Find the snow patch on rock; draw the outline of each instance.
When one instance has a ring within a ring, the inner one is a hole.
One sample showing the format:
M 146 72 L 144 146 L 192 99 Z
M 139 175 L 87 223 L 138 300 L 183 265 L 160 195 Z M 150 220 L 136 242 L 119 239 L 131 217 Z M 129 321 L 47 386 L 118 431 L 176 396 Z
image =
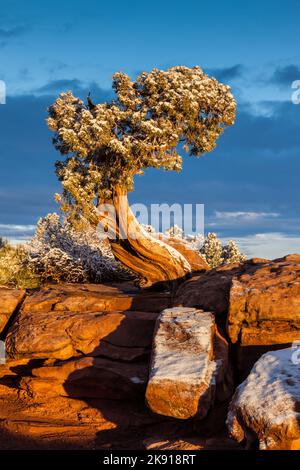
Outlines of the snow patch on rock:
M 291 443 L 300 438 L 300 364 L 295 364 L 292 358 L 294 351 L 293 347 L 266 353 L 257 361 L 248 377 L 237 389 L 231 403 L 227 419 L 227 423 L 231 436 L 240 442 L 247 437 L 248 430 L 258 438 L 260 449 L 290 448 Z

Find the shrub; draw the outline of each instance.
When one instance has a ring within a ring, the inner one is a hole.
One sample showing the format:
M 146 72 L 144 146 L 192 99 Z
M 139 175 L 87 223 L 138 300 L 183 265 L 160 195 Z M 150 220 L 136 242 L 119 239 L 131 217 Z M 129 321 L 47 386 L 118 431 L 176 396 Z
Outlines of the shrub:
M 231 263 L 242 262 L 246 260 L 248 258 L 243 254 L 241 253 L 235 241 L 231 240 L 230 240 L 227 245 L 226 244 L 223 248 L 222 254 L 224 261 L 225 264 Z
M 223 254 L 222 244 L 215 233 L 208 233 L 200 250 L 200 252 L 207 262 L 209 266 L 213 268 L 223 264 L 224 261 Z
M 27 255 L 27 251 L 25 247 L 20 245 L 20 246 L 13 247 L 8 243 L 0 239 L 0 284 L 20 288 L 35 288 L 39 286 L 40 280 L 28 263 Z
M 212 269 L 213 268 L 223 264 L 227 264 L 231 263 L 242 262 L 246 260 L 246 256 L 241 253 L 236 243 L 232 240 L 229 241 L 227 245 L 223 246 L 221 242 L 215 233 L 208 233 L 200 250 L 200 252 Z
M 120 263 L 115 260 L 107 240 L 101 240 L 95 229 L 88 224 L 85 224 L 84 230 L 77 231 L 67 220 L 61 221 L 58 215 L 54 214 L 49 214 L 38 222 L 35 235 L 27 247 L 27 251 L 29 264 L 35 273 L 37 273 L 43 281 L 52 280 L 58 282 L 62 281 L 69 282 L 92 282 L 96 283 L 105 281 L 122 280 L 132 278 L 131 273 L 122 267 Z

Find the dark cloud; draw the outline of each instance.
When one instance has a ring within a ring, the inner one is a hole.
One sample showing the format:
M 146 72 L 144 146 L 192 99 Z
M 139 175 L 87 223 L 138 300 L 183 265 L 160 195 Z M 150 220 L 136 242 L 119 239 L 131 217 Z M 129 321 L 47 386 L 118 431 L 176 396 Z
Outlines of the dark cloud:
M 299 117 L 300 107 L 287 102 L 268 102 L 268 116 L 259 116 L 251 114 L 251 107 L 246 105 L 239 106 L 238 114 L 235 125 L 227 130 L 219 140 L 216 151 L 199 159 L 184 157 L 183 170 L 180 174 L 149 169 L 143 177 L 136 176 L 135 190 L 130 196 L 131 202 L 158 203 L 204 203 L 207 220 L 218 225 L 207 229 L 229 236 L 269 231 L 280 231 L 289 234 L 300 234 L 299 212 L 300 208 L 299 194 L 300 166 Z M 54 173 L 54 162 L 60 157 L 53 147 L 51 141 L 52 134 L 46 127 L 47 108 L 53 101 L 60 90 L 77 88 L 82 93 L 82 83 L 77 81 L 59 81 L 48 85 L 40 95 L 8 97 L 6 105 L 0 107 L 0 127 L 1 131 L 0 150 L 0 224 L 34 224 L 40 216 L 58 209 L 52 197 L 60 188 Z M 278 217 L 262 217 L 253 222 L 243 221 L 215 220 L 215 211 L 239 211 L 265 213 L 280 213 Z M 95 87 L 95 94 L 110 93 Z
M 38 93 L 56 93 L 62 90 L 76 90 L 82 87 L 80 80 L 76 79 L 62 79 L 58 80 L 54 80 L 49 82 L 38 89 L 37 90 Z
M 0 150 L 0 224 L 31 224 L 36 222 L 38 218 L 52 211 L 58 210 L 53 198 L 54 193 L 60 191 L 60 187 L 57 181 L 54 171 L 54 163 L 60 156 L 52 144 L 52 135 L 46 126 L 47 109 L 54 100 L 59 92 L 70 89 L 84 99 L 90 90 L 94 101 L 100 102 L 111 97 L 108 91 L 102 90 L 94 83 L 85 88 L 78 80 L 60 80 L 50 83 L 41 89 L 34 95 L 8 96 L 6 105 L 0 106 L 0 127 L 1 131 Z
M 221 81 L 229 81 L 238 79 L 242 77 L 245 71 L 245 67 L 241 64 L 237 64 L 230 67 L 220 68 L 205 68 L 203 69 L 207 74 L 215 77 Z M 141 69 L 137 69 L 132 75 L 134 80 L 144 71 Z M 175 65 L 171 64 L 164 64 L 162 67 L 163 70 L 166 70 Z
M 243 75 L 244 71 L 244 66 L 240 64 L 238 64 L 233 66 L 225 68 L 217 68 L 207 69 L 206 72 L 210 75 L 211 75 L 215 76 L 218 80 L 223 81 L 229 81 L 234 80 L 239 78 Z
M 271 82 L 280 86 L 291 86 L 292 82 L 296 80 L 300 80 L 300 67 L 296 65 L 288 65 L 284 67 L 277 67 L 274 72 L 271 78 Z
M 259 152 L 261 156 L 266 155 L 274 156 L 285 155 L 288 150 L 294 149 L 299 150 L 300 146 L 299 135 L 299 127 L 300 107 L 295 105 L 289 101 L 285 101 L 279 102 L 275 101 L 261 102 L 261 108 L 268 111 L 266 115 L 257 115 L 252 113 L 252 107 L 246 104 L 238 106 L 238 112 L 235 125 L 225 133 L 223 139 L 227 142 L 229 140 L 228 144 L 231 150 L 235 149 L 239 151 L 243 149 Z
M 81 81 L 77 79 L 60 79 L 56 80 L 53 80 L 44 85 L 36 90 L 34 94 L 41 95 L 57 95 L 62 92 L 70 91 L 81 98 L 85 98 L 90 92 L 93 99 L 97 102 L 101 102 L 109 100 L 112 98 L 113 94 L 112 90 L 105 90 L 101 88 L 94 82 L 89 83 L 85 84 Z
M 1 131 L 0 152 L 0 224 L 34 224 L 38 218 L 54 208 L 53 193 L 59 188 L 54 174 L 54 163 L 58 156 L 51 143 L 51 135 L 46 126 L 47 108 L 52 103 L 52 97 L 23 96 L 13 97 L 8 96 L 6 105 L 0 106 L 0 127 Z

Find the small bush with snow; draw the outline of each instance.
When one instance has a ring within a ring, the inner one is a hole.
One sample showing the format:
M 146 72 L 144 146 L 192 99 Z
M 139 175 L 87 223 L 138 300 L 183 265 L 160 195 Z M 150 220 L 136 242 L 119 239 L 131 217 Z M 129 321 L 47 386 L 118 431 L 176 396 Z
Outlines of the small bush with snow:
M 61 221 L 58 215 L 54 214 L 49 214 L 38 222 L 35 235 L 27 247 L 28 260 L 29 264 L 40 277 L 44 281 L 49 280 L 71 282 L 91 282 L 95 283 L 107 281 L 122 280 L 132 277 L 128 270 L 122 267 L 120 263 L 115 260 L 107 240 L 101 240 L 95 229 L 86 224 L 84 231 L 78 231 L 66 220 Z
M 243 254 L 241 253 L 235 241 L 231 240 L 230 240 L 227 245 L 224 246 L 222 252 L 222 256 L 225 264 L 231 263 L 242 262 L 246 260 L 248 258 Z

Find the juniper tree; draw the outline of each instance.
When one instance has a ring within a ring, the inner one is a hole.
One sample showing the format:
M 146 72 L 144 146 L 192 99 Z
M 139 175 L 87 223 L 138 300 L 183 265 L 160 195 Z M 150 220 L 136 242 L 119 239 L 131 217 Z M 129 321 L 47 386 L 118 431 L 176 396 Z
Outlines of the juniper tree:
M 56 164 L 56 171 L 63 187 L 61 198 L 62 208 L 73 218 L 82 215 L 96 224 L 99 220 L 97 206 L 102 202 L 111 201 L 115 206 L 117 218 L 117 235 L 122 228 L 123 220 L 119 200 L 121 196 L 126 197 L 127 192 L 133 190 L 134 176 L 150 168 L 180 171 L 182 167 L 181 149 L 193 156 L 200 156 L 214 149 L 218 138 L 226 127 L 234 123 L 236 104 L 229 87 L 208 76 L 198 66 L 191 68 L 177 66 L 165 71 L 154 69 L 150 73 L 142 72 L 134 82 L 125 74 L 120 72 L 113 75 L 113 87 L 116 97 L 109 103 L 94 104 L 89 97 L 86 104 L 70 92 L 62 93 L 49 109 L 48 126 L 55 132 L 54 143 L 64 158 Z M 156 283 L 184 277 L 191 269 L 188 262 L 180 253 L 145 232 L 139 224 L 126 203 L 126 219 L 129 227 L 127 240 L 111 237 L 111 245 L 116 258 L 139 274 L 141 285 L 149 286 Z
M 244 254 L 240 252 L 239 248 L 234 240 L 230 240 L 223 248 L 222 255 L 225 264 L 241 262 L 245 261 L 247 258 Z
M 215 233 L 208 233 L 200 250 L 200 252 L 203 256 L 211 268 L 216 267 L 220 265 L 224 262 L 222 244 Z

